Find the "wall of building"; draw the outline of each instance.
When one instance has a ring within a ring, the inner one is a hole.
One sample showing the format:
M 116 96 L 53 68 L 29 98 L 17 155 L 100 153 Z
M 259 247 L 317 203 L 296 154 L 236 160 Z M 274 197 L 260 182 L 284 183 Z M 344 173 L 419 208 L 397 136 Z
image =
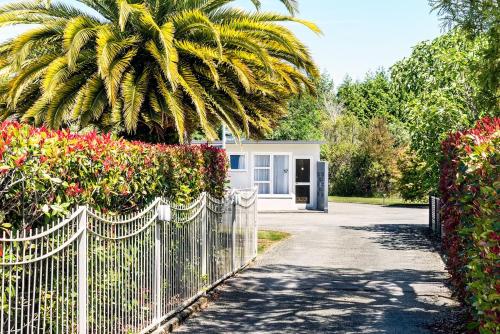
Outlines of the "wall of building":
M 320 159 L 320 144 L 316 143 L 307 144 L 301 143 L 268 143 L 264 144 L 260 143 L 231 144 L 227 143 L 226 148 L 228 154 L 237 153 L 246 155 L 246 169 L 243 171 L 229 171 L 231 186 L 234 188 L 249 188 L 253 186 L 252 180 L 253 176 L 252 170 L 254 163 L 253 155 L 258 154 L 264 154 L 268 153 L 273 154 L 290 154 L 291 156 L 289 163 L 290 177 L 289 181 L 290 195 L 259 195 L 259 210 L 267 211 L 270 210 L 291 210 L 301 208 L 300 204 L 295 204 L 295 158 L 311 158 L 310 201 L 306 209 L 316 209 L 317 203 L 317 163 Z

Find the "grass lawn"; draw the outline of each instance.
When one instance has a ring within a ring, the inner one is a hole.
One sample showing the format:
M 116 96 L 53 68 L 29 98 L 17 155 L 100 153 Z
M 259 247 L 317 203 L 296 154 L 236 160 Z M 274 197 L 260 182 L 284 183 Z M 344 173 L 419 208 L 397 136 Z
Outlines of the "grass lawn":
M 333 196 L 329 196 L 329 202 L 346 203 L 371 204 L 376 205 L 401 206 L 418 206 L 427 205 L 427 202 L 405 202 L 403 199 L 395 197 L 388 198 L 370 197 L 349 197 Z
M 290 235 L 289 233 L 277 231 L 261 230 L 259 231 L 258 232 L 258 253 L 262 253 L 272 245 L 289 237 Z

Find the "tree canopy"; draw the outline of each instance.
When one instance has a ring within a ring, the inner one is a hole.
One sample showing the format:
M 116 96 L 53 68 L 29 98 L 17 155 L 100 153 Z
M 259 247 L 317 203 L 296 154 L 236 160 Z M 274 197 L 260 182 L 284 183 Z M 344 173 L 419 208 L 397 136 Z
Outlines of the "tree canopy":
M 391 90 L 391 86 L 389 76 L 385 70 L 379 70 L 374 73 L 368 73 L 364 79 L 360 81 L 354 81 L 349 77 L 345 78 L 338 88 L 337 93 L 337 100 L 344 106 L 347 113 L 352 113 L 365 123 L 375 117 L 390 118 L 398 118 L 400 109 L 397 100 Z
M 486 41 L 485 47 L 481 49 L 478 55 L 481 61 L 479 65 L 473 68 L 477 76 L 480 81 L 481 87 L 485 94 L 489 94 L 490 98 L 486 102 L 488 103 L 488 107 L 498 114 L 500 114 L 500 12 L 500 2 L 496 0 L 429 0 L 429 3 L 442 19 L 445 26 L 449 28 L 459 28 L 464 35 L 470 40 L 474 40 L 479 37 Z
M 455 29 L 431 41 L 419 43 L 413 50 L 410 56 L 396 63 L 391 69 L 392 85 L 397 98 L 401 101 L 402 113 L 405 118 L 405 125 L 411 136 L 410 145 L 413 152 L 418 155 L 421 161 L 415 161 L 414 167 L 418 166 L 420 181 L 414 180 L 413 184 L 423 191 L 420 196 L 437 188 L 441 153 L 440 142 L 446 138 L 449 132 L 472 126 L 481 117 L 492 114 L 493 110 L 489 108 L 491 95 L 483 90 L 480 79 L 474 69 L 482 63 L 481 52 L 489 42 L 481 36 L 471 40 L 466 37 L 460 29 Z M 410 192 L 416 194 L 415 190 Z
M 293 97 L 288 104 L 288 111 L 284 117 L 278 121 L 278 125 L 268 137 L 269 139 L 300 140 L 321 140 L 324 136 L 323 125 L 328 114 L 328 104 L 334 97 L 333 82 L 331 78 L 325 73 L 314 82 L 315 88 L 315 94 L 306 93 Z
M 491 46 L 491 41 L 485 33 L 479 33 L 473 38 L 460 27 L 456 27 L 432 41 L 422 42 L 416 45 L 409 56 L 397 62 L 387 71 L 381 70 L 366 75 L 364 79 L 355 81 L 348 77 L 328 96 L 318 94 L 318 98 L 306 96 L 294 100 L 289 106 L 289 116 L 284 119 L 277 131 L 281 139 L 303 139 L 310 135 L 327 140 L 322 154 L 330 163 L 331 190 L 337 195 L 364 195 L 397 192 L 406 200 L 418 200 L 437 190 L 442 141 L 450 132 L 471 127 L 478 120 L 485 116 L 497 116 L 500 110 L 494 107 L 497 100 L 493 90 L 488 90 L 479 71 L 484 65 L 484 52 Z M 378 158 L 379 153 L 369 154 L 370 150 L 378 150 L 377 145 L 386 149 L 384 157 Z M 330 112 L 329 107 L 334 106 L 335 112 Z M 376 139 L 383 134 L 385 138 Z
M 74 126 L 81 128 L 88 126 L 128 135 L 142 134 L 142 139 L 157 141 L 174 136 L 175 140 L 182 141 L 196 131 L 201 131 L 210 140 L 217 136 L 216 129 L 222 123 L 226 124 L 236 136 L 260 137 L 271 131 L 277 120 L 285 113 L 288 100 L 292 95 L 314 90 L 311 80 L 319 75 L 306 46 L 280 22 L 297 22 L 319 33 L 317 26 L 293 16 L 266 12 L 248 12 L 231 6 L 232 0 L 187 0 L 183 1 L 81 0 L 78 4 L 87 6 L 90 10 L 59 2 L 43 4 L 38 1 L 14 2 L 0 8 L 0 26 L 23 24 L 34 25 L 32 29 L 0 45 L 0 119 L 17 118 L 55 128 Z M 297 1 L 281 0 L 292 15 L 297 9 Z M 260 6 L 260 1 L 252 0 L 256 7 Z

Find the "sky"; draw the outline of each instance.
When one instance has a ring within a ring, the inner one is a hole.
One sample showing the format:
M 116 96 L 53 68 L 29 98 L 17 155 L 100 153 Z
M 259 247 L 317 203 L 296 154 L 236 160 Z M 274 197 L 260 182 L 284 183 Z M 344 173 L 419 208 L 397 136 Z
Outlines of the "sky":
M 442 34 L 441 23 L 435 13 L 430 13 L 431 9 L 426 0 L 299 0 L 299 12 L 298 17 L 309 20 L 315 23 L 322 29 L 323 35 L 319 36 L 298 25 L 291 25 L 292 29 L 305 44 L 309 47 L 316 62 L 321 71 L 327 71 L 331 76 L 337 85 L 348 75 L 355 79 L 362 79 L 368 71 L 374 71 L 382 67 L 387 69 L 397 61 L 409 55 L 412 47 L 421 41 L 433 39 Z M 262 0 L 264 10 L 283 11 L 281 2 L 277 0 Z M 251 0 L 237 0 L 238 5 L 245 8 L 251 8 Z
M 298 17 L 309 20 L 317 24 L 324 33 L 320 36 L 297 24 L 288 25 L 310 49 L 314 59 L 321 71 L 329 73 L 337 85 L 348 75 L 355 79 L 362 79 L 368 71 L 374 71 L 382 67 L 388 69 L 392 64 L 410 54 L 412 46 L 423 40 L 429 40 L 439 36 L 442 32 L 440 23 L 435 13 L 430 13 L 430 8 L 426 0 L 299 0 L 299 12 Z M 25 28 L 21 27 L 5 27 L 0 29 L 0 41 L 13 37 Z M 262 10 L 285 11 L 279 0 L 262 0 L 263 5 Z M 251 0 L 236 0 L 235 5 L 244 8 L 252 9 Z M 13 1 L 11 0 L 0 0 L 0 6 Z

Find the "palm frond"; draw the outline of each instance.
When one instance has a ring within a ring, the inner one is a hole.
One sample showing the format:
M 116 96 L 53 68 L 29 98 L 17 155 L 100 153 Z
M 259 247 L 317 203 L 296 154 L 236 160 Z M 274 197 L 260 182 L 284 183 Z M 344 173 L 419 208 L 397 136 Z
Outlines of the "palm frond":
M 21 34 L 9 43 L 10 45 L 10 49 L 11 63 L 14 70 L 17 70 L 23 63 L 26 59 L 34 54 L 40 55 L 44 54 L 47 49 L 47 44 L 60 43 L 61 39 L 62 27 L 61 23 L 57 24 L 50 24 L 31 29 L 26 32 Z
M 185 125 L 185 121 L 184 112 L 182 109 L 182 103 L 179 97 L 178 93 L 173 93 L 169 90 L 164 81 L 160 73 L 155 73 L 156 82 L 158 83 L 159 92 L 163 98 L 166 106 L 171 114 L 174 120 L 175 126 L 178 132 L 181 143 L 184 139 Z
M 52 63 L 55 59 L 57 55 L 44 55 L 38 58 L 34 59 L 29 62 L 25 63 L 22 69 L 18 72 L 17 76 L 13 77 L 8 83 L 9 91 L 7 103 L 13 108 L 16 108 L 19 98 L 25 89 L 29 86 L 40 80 L 45 74 L 48 65 Z
M 137 128 L 141 108 L 146 96 L 148 83 L 150 72 L 146 67 L 140 74 L 136 74 L 134 70 L 127 71 L 124 75 L 121 89 L 123 100 L 123 117 L 126 130 L 133 133 Z
M 68 64 L 69 70 L 74 70 L 76 62 L 81 50 L 87 43 L 95 41 L 95 37 L 97 33 L 97 28 L 95 22 L 85 17 L 79 16 L 68 21 L 65 27 L 63 35 L 64 41 L 64 46 L 67 51 Z
M 67 19 L 82 16 L 93 18 L 93 17 L 86 12 L 60 2 L 52 2 L 47 6 L 37 1 L 17 1 L 0 7 L 0 27 L 3 26 L 19 24 L 44 24 L 55 23 L 67 20 Z M 97 17 L 93 19 L 99 20 Z
M 103 80 L 95 73 L 87 82 L 85 86 L 82 90 L 82 97 L 81 105 L 73 113 L 73 118 L 80 119 L 81 128 L 87 126 L 92 120 L 96 120 L 101 116 L 108 104 L 106 89 Z
M 205 92 L 203 88 L 197 80 L 191 69 L 185 64 L 179 67 L 180 78 L 179 82 L 181 86 L 186 93 L 189 97 L 194 105 L 199 119 L 201 129 L 202 128 L 208 139 L 212 140 L 217 137 L 216 132 L 213 128 L 211 128 L 208 122 L 204 98 Z
M 282 23 L 293 22 L 301 24 L 318 33 L 319 29 L 315 24 L 295 17 L 297 0 L 279 0 L 289 9 L 290 15 L 237 9 L 233 6 L 234 0 L 78 0 L 91 9 L 72 6 L 71 2 L 49 1 L 45 4 L 34 0 L 13 3 L 0 8 L 0 25 L 31 24 L 33 28 L 13 39 L 0 43 L 0 119 L 18 117 L 36 124 L 44 123 L 51 127 L 60 127 L 75 124 L 81 128 L 90 126 L 120 134 L 133 134 L 139 129 L 149 128 L 149 134 L 165 137 L 164 131 L 176 131 L 180 141 L 201 130 L 209 140 L 217 137 L 216 129 L 222 123 L 227 125 L 236 136 L 259 137 L 269 131 L 283 114 L 291 96 L 313 90 L 312 80 L 319 74 L 307 47 Z M 251 0 L 258 9 L 262 1 Z

